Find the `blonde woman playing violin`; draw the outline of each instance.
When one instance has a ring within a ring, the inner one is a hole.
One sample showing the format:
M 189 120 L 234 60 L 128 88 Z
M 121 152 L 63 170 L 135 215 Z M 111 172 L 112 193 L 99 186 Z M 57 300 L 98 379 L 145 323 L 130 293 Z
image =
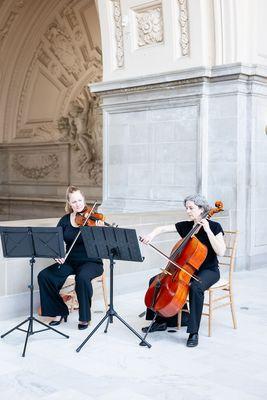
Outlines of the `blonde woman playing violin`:
M 201 219 L 201 215 L 209 210 L 210 208 L 205 198 L 199 195 L 185 197 L 184 203 L 189 221 L 182 221 L 172 225 L 157 227 L 149 234 L 141 239 L 143 243 L 148 244 L 157 236 L 166 232 L 177 232 L 182 239 L 188 234 L 197 222 L 201 227 L 195 235 L 207 248 L 208 252 L 204 261 L 195 275 L 199 277 L 201 281 L 191 280 L 189 292 L 189 299 L 190 313 L 187 321 L 182 319 L 182 324 L 187 325 L 187 331 L 189 335 L 187 342 L 187 347 L 194 347 L 198 345 L 198 334 L 202 313 L 204 297 L 204 292 L 211 286 L 219 280 L 220 275 L 217 256 L 223 256 L 226 248 L 223 236 L 224 232 L 220 224 L 217 222 L 205 219 Z M 155 321 L 150 328 L 150 332 L 163 331 L 169 327 L 173 327 L 177 326 L 177 315 L 168 318 L 157 315 Z M 146 320 L 153 320 L 155 313 L 151 310 L 147 309 Z M 148 327 L 144 327 L 142 331 L 147 333 Z M 150 285 L 156 277 L 152 277 L 149 283 Z M 183 317 L 187 314 L 182 313 Z
M 68 186 L 66 194 L 66 205 L 65 210 L 67 213 L 59 221 L 57 225 L 62 227 L 64 240 L 66 245 L 66 253 L 71 248 L 67 260 L 63 259 L 56 259 L 56 263 L 46 268 L 39 273 L 38 278 L 40 293 L 42 316 L 54 317 L 54 320 L 50 322 L 50 326 L 58 325 L 64 320 L 66 323 L 69 312 L 68 308 L 59 293 L 66 279 L 70 275 L 75 275 L 75 288 L 79 304 L 79 318 L 78 329 L 86 329 L 91 318 L 91 300 L 93 292 L 91 280 L 103 274 L 103 264 L 101 259 L 96 259 L 88 258 L 83 241 L 80 235 L 76 241 L 74 241 L 79 231 L 79 227 L 75 221 L 76 214 L 83 211 L 85 207 L 85 198 L 80 189 L 74 186 Z

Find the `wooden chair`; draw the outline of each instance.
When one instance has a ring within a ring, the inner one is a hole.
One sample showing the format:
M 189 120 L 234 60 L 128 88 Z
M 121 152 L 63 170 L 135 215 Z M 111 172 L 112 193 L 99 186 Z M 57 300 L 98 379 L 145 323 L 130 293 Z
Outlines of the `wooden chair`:
M 237 241 L 238 231 L 231 231 L 227 230 L 229 231 L 224 231 L 225 235 L 226 249 L 225 255 L 223 257 L 219 257 L 219 262 L 221 277 L 219 281 L 212 286 L 206 291 L 205 296 L 204 305 L 202 315 L 207 316 L 208 318 L 208 335 L 211 336 L 212 330 L 212 323 L 214 310 L 218 309 L 223 307 L 230 306 L 232 318 L 233 326 L 236 330 L 237 325 L 234 306 L 233 293 L 232 282 L 235 263 L 235 259 L 237 247 Z M 180 312 L 178 316 L 178 330 L 181 325 L 181 317 L 182 313 Z
M 60 292 L 60 294 L 67 305 L 71 313 L 74 310 L 79 308 L 79 306 L 75 289 L 75 275 L 70 275 L 66 280 Z M 102 275 L 92 280 L 92 283 L 94 287 L 96 283 L 101 283 L 102 288 L 103 298 L 105 309 L 106 311 L 108 308 L 108 301 L 107 292 L 106 279 L 105 268 L 104 271 Z

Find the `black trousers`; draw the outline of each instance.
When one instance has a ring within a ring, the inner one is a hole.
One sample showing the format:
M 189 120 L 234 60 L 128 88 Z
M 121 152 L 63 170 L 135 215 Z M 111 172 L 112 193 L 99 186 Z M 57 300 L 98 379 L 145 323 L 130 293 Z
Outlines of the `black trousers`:
M 91 280 L 103 274 L 103 264 L 101 263 L 88 262 L 84 263 L 74 262 L 69 261 L 61 265 L 57 264 L 54 264 L 41 271 L 38 275 L 38 280 L 40 292 L 41 308 L 43 316 L 49 316 L 53 317 L 58 316 L 65 316 L 69 314 L 68 308 L 59 293 L 65 281 L 68 276 L 74 274 L 76 284 L 75 288 L 79 305 L 79 321 L 91 321 L 91 302 L 93 291 Z
M 206 270 L 199 271 L 196 275 L 200 278 L 201 282 L 196 281 L 192 279 L 190 284 L 189 297 L 189 305 L 190 311 L 187 322 L 187 333 L 198 333 L 199 328 L 200 324 L 203 307 L 204 299 L 204 292 L 210 287 L 218 281 L 220 277 L 219 269 L 214 270 L 204 269 Z M 161 323 L 166 322 L 168 327 L 173 327 L 177 326 L 178 322 L 178 314 L 168 318 L 157 315 L 156 322 Z M 147 308 L 146 317 L 147 320 L 152 320 L 156 314 L 152 310 L 148 309 Z M 155 278 L 156 277 L 152 277 L 149 282 L 149 286 Z M 186 315 L 183 315 L 182 318 L 186 317 Z

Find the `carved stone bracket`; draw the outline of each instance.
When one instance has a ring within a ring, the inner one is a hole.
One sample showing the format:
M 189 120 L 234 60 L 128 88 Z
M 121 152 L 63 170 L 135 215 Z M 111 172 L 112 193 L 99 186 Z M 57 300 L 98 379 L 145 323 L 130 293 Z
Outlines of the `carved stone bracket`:
M 188 6 L 187 1 L 188 0 L 178 0 L 179 12 L 179 20 L 181 35 L 180 43 L 182 55 L 187 57 L 190 53 L 189 29 Z
M 114 25 L 115 33 L 116 53 L 116 59 L 117 67 L 120 68 L 124 66 L 124 52 L 123 33 L 122 22 L 121 7 L 120 0 L 111 0 L 113 5 L 113 11 Z

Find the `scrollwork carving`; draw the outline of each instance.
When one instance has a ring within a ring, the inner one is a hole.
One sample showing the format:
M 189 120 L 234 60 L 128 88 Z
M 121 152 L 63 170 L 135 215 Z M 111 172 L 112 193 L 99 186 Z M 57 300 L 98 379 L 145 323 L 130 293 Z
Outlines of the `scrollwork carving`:
M 12 165 L 15 170 L 25 177 L 29 179 L 33 179 L 37 180 L 42 179 L 49 175 L 53 171 L 59 168 L 59 163 L 58 156 L 55 154 L 44 155 L 38 156 L 38 159 L 33 160 L 31 156 L 30 160 L 29 157 L 21 154 L 13 155 Z M 38 162 L 38 166 L 32 166 L 28 164 Z
M 111 0 L 113 5 L 113 13 L 114 25 L 115 33 L 116 53 L 116 57 L 117 67 L 120 68 L 124 66 L 124 52 L 123 33 L 122 22 L 121 7 L 120 0 Z
M 148 9 L 141 12 L 136 12 L 137 29 L 138 41 L 138 46 L 140 47 L 157 43 L 161 43 L 163 40 L 163 25 L 162 10 L 161 6 L 157 6 L 156 8 L 152 9 Z
M 179 22 L 181 30 L 181 37 L 180 42 L 182 55 L 185 56 L 189 55 L 190 51 L 189 31 L 188 10 L 187 0 L 178 0 L 178 4 L 180 12 L 179 15 Z

